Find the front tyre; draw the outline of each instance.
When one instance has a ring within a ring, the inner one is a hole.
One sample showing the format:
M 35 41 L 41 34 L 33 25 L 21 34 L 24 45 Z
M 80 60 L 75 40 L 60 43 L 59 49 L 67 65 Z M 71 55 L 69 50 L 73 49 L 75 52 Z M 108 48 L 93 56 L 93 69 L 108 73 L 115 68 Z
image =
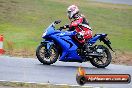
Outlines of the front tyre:
M 99 45 L 97 49 L 95 50 L 99 49 L 103 51 L 101 52 L 103 55 L 104 56 L 100 57 L 91 58 L 90 61 L 92 65 L 98 68 L 103 68 L 107 67 L 110 63 L 112 59 L 112 58 L 111 54 L 108 48 L 102 45 Z
M 47 48 L 43 45 L 41 44 L 37 47 L 36 51 L 36 55 L 39 61 L 44 64 L 49 65 L 55 63 L 57 60 L 59 55 L 56 48 L 55 49 L 55 45 L 50 46 L 50 49 L 45 49 Z

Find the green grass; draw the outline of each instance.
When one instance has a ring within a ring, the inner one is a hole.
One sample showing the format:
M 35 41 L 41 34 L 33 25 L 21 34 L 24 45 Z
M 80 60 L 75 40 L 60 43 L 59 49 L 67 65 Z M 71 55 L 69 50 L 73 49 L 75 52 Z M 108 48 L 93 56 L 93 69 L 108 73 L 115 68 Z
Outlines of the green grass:
M 46 83 L 33 83 L 19 82 L 12 82 L 4 81 L 0 81 L 0 87 L 3 88 L 95 88 L 91 86 L 85 86 L 87 87 L 81 86 L 76 86 L 74 85 L 75 86 L 64 84 L 60 84 L 56 85 L 58 84 L 54 85 L 56 84 Z M 102 88 L 104 87 L 100 87 L 98 88 Z
M 93 29 L 93 33 L 107 33 L 112 42 L 112 47 L 119 50 L 126 51 L 132 51 L 132 6 L 103 3 L 98 3 L 93 1 L 83 0 L 77 0 L 79 1 L 73 0 L 0 0 L 0 34 L 3 34 L 5 39 L 5 49 L 8 49 L 7 46 L 6 42 L 10 41 L 14 42 L 14 49 L 22 49 L 24 48 L 35 49 L 42 39 L 41 38 L 43 31 L 49 24 L 55 20 L 60 19 L 62 20 L 62 23 L 58 25 L 61 26 L 70 22 L 69 21 L 66 14 L 66 10 L 69 5 L 73 4 L 77 4 L 79 7 L 82 13 L 89 19 L 90 25 Z

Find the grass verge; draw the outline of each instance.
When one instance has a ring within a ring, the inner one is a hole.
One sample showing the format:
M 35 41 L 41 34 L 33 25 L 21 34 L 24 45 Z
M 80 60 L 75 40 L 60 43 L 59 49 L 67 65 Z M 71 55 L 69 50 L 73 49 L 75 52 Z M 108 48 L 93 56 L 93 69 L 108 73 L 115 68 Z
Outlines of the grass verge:
M 35 83 L 21 82 L 14 82 L 4 81 L 0 81 L 0 86 L 3 87 L 9 87 L 22 88 L 95 88 L 93 87 L 85 86 L 71 85 L 62 84 L 58 84 L 54 85 L 56 84 L 42 83 Z M 97 87 L 100 88 L 102 87 Z

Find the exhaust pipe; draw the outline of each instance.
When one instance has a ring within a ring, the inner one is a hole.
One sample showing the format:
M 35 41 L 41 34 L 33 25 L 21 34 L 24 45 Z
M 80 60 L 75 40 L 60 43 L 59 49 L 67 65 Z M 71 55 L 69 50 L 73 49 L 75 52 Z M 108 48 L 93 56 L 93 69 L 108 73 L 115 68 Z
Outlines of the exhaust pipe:
M 103 55 L 102 54 L 92 53 L 88 53 L 89 56 L 96 57 L 103 57 Z

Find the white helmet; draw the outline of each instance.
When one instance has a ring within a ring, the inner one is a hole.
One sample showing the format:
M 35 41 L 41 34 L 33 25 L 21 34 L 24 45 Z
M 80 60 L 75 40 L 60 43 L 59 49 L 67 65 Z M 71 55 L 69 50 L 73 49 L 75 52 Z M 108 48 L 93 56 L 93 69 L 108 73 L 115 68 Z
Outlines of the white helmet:
M 67 10 L 67 14 L 70 19 L 72 19 L 74 15 L 78 13 L 79 11 L 78 7 L 76 5 L 72 5 L 68 7 Z

